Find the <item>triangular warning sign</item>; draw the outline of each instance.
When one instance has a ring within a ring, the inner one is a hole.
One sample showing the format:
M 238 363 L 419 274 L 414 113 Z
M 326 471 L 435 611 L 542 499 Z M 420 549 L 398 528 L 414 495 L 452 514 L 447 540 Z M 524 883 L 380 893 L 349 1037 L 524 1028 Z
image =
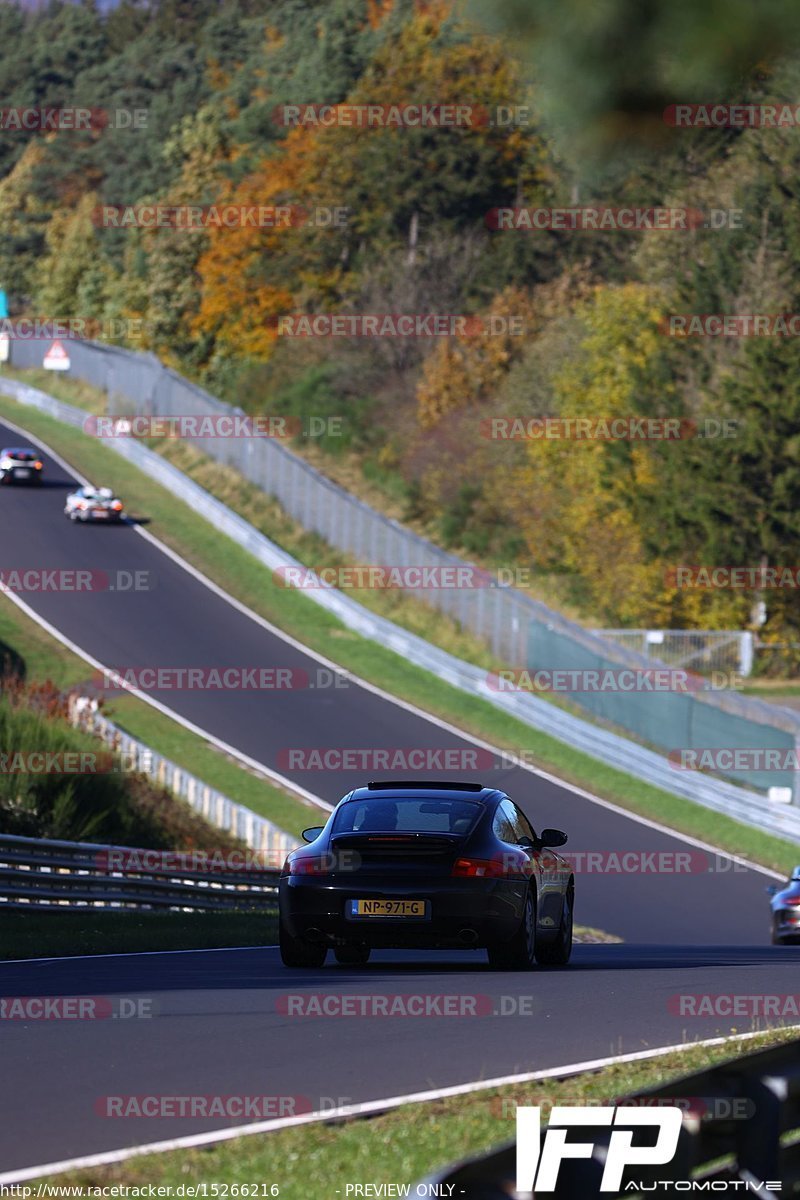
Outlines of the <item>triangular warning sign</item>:
M 43 364 L 44 368 L 52 370 L 69 370 L 71 365 L 68 353 L 60 340 L 55 340 L 44 356 Z

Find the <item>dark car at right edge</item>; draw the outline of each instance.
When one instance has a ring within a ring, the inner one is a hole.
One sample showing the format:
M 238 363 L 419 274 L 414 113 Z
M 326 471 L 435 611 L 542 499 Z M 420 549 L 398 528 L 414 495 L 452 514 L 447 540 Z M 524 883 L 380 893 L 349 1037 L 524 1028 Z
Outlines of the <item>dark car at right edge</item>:
M 778 945 L 800 942 L 800 864 L 794 868 L 790 878 L 783 887 L 770 886 L 766 889 L 770 896 L 771 916 L 771 940 L 773 945 Z
M 373 949 L 485 948 L 493 968 L 514 970 L 566 965 L 571 955 L 575 882 L 569 863 L 551 848 L 566 843 L 566 834 L 551 828 L 537 834 L 526 817 L 505 792 L 475 783 L 370 782 L 346 794 L 324 825 L 303 831 L 307 844 L 287 855 L 279 885 L 280 947 L 283 964 L 292 967 L 322 967 L 329 949 L 342 965 L 365 965 Z

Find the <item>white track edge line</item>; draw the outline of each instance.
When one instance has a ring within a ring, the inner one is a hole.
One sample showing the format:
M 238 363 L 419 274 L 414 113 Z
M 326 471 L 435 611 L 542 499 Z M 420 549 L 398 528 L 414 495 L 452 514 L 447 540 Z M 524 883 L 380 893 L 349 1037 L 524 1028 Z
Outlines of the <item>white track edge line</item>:
M 280 949 L 277 944 L 256 945 L 245 946 L 199 947 L 183 949 L 123 952 L 107 952 L 96 954 L 69 955 L 16 959 L 12 960 L 0 959 L 0 972 L 5 966 L 12 965 L 66 963 L 111 958 L 191 954 L 210 953 L 230 951 L 255 951 Z M 22 910 L 13 910 L 19 913 Z
M 3 416 L 0 421 L 16 432 L 32 440 L 45 449 L 50 456 L 64 469 L 75 477 L 83 486 L 90 485 L 90 481 L 79 470 L 69 463 L 57 452 L 51 449 L 48 444 L 37 438 L 33 438 L 30 432 Z M 13 400 L 15 397 L 6 397 Z
M 767 1031 L 762 1030 L 726 1037 L 719 1037 L 596 1059 L 555 1068 L 503 1076 L 483 1081 L 412 1093 L 338 1108 L 325 1113 L 317 1112 L 294 1117 L 280 1118 L 127 1148 L 99 1153 L 28 1168 L 22 1168 L 0 1175 L 0 1184 L 12 1184 L 47 1174 L 113 1164 L 148 1154 L 188 1149 L 303 1125 L 348 1120 L 387 1111 L 412 1103 L 423 1103 L 500 1087 L 547 1079 L 557 1079 L 599 1070 L 609 1066 L 647 1060 L 667 1054 L 743 1041 L 762 1036 Z M 800 1025 L 777 1028 L 800 1030 Z
M 269 767 L 239 750 L 185 718 L 156 699 L 137 688 L 126 684 L 125 691 L 151 706 L 183 727 L 250 768 L 266 777 L 275 784 L 290 792 L 300 796 L 316 807 L 332 812 L 333 806 Z M 5 592 L 6 597 L 62 644 L 97 670 L 109 676 L 117 674 L 111 669 L 105 666 L 38 614 L 28 605 L 12 592 Z

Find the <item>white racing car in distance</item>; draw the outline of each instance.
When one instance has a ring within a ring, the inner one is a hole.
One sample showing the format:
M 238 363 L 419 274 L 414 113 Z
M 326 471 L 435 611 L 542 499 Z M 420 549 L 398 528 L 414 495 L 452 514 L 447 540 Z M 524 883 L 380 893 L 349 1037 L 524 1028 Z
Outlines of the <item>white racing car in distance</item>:
M 79 488 L 67 496 L 64 512 L 73 522 L 120 522 L 125 516 L 123 505 L 110 488 L 98 488 L 88 485 Z

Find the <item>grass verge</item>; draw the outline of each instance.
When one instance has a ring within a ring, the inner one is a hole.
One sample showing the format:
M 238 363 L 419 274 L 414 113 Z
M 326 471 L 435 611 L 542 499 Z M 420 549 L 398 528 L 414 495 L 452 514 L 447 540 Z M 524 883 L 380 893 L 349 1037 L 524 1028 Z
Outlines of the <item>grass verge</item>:
M 54 372 L 41 368 L 35 368 L 23 370 L 15 369 L 6 364 L 2 367 L 2 373 L 52 395 L 65 402 L 97 415 L 105 414 L 107 407 L 105 391 L 69 375 L 62 375 L 56 380 Z
M 107 912 L 91 910 L 48 913 L 32 911 L 0 914 L 0 960 L 40 958 L 151 951 L 269 945 L 275 943 L 277 936 L 277 918 L 272 912 L 192 913 Z
M 134 697 L 125 696 L 106 705 L 103 712 L 140 740 L 210 785 L 269 820 L 288 833 L 298 837 L 302 829 L 316 822 L 321 812 L 318 808 L 276 787 L 262 777 L 239 765 L 209 742 Z M 50 679 L 65 690 L 87 680 L 91 670 L 84 661 L 60 643 L 6 598 L 0 596 L 0 659 L 4 650 L 10 651 L 12 663 L 23 666 L 26 678 L 33 680 Z
M 454 1159 L 480 1153 L 514 1138 L 514 1110 L 516 1105 L 540 1105 L 546 1118 L 553 1104 L 611 1103 L 617 1097 L 669 1080 L 797 1037 L 797 1030 L 772 1030 L 755 1039 L 710 1047 L 693 1047 L 637 1063 L 619 1064 L 564 1080 L 538 1082 L 404 1106 L 368 1120 L 353 1120 L 344 1124 L 317 1123 L 218 1143 L 197 1149 L 181 1150 L 131 1159 L 118 1165 L 73 1171 L 55 1177 L 57 1183 L 84 1187 L 120 1184 L 134 1187 L 209 1182 L 246 1185 L 258 1180 L 279 1187 L 280 1200 L 307 1200 L 310 1179 L 324 1180 L 324 1186 L 311 1189 L 319 1196 L 345 1198 L 347 1184 L 411 1184 Z
M 21 424 L 48 443 L 91 479 L 111 485 L 125 497 L 129 510 L 148 514 L 155 534 L 243 603 L 300 641 L 337 662 L 340 666 L 464 730 L 625 808 L 787 874 L 797 858 L 794 844 L 737 822 L 640 781 L 508 716 L 482 699 L 457 690 L 399 656 L 349 630 L 306 597 L 279 585 L 265 568 L 245 550 L 221 536 L 198 515 L 103 444 L 43 414 L 0 395 L 0 414 Z M 116 714 L 123 725 L 137 734 L 128 717 L 129 706 L 139 703 L 128 696 L 117 703 Z M 558 822 L 558 813 L 542 813 L 543 823 Z

